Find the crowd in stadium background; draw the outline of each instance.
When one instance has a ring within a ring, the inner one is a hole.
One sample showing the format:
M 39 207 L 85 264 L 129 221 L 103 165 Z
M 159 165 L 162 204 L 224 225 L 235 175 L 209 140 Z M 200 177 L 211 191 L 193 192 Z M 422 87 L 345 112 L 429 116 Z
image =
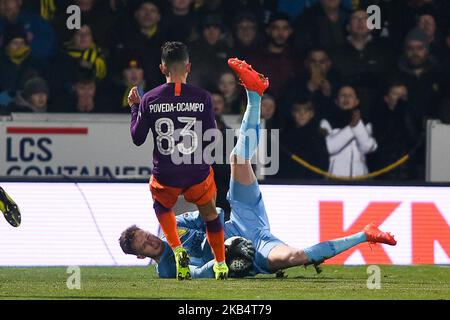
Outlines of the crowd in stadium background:
M 267 129 L 281 129 L 280 145 L 312 164 L 330 173 L 352 177 L 382 168 L 394 162 L 413 149 L 417 149 L 410 161 L 379 179 L 395 180 L 424 180 L 425 155 L 424 140 L 426 119 L 434 118 L 450 124 L 450 1 L 443 0 L 146 0 L 0 0 L 0 114 L 22 112 L 129 113 L 127 98 L 130 89 L 136 85 L 146 91 L 166 81 L 159 70 L 161 45 L 166 41 L 182 41 L 189 45 L 192 67 L 188 82 L 211 91 L 219 129 L 227 128 L 221 117 L 225 114 L 242 114 L 246 105 L 245 91 L 227 65 L 228 58 L 236 56 L 245 60 L 270 79 L 270 87 L 262 101 L 262 115 Z M 274 178 L 317 179 L 322 177 L 292 161 L 282 153 L 279 174 Z M 68 30 L 66 8 L 73 3 L 81 8 L 81 29 Z M 368 30 L 366 7 L 374 4 L 381 8 L 381 29 Z

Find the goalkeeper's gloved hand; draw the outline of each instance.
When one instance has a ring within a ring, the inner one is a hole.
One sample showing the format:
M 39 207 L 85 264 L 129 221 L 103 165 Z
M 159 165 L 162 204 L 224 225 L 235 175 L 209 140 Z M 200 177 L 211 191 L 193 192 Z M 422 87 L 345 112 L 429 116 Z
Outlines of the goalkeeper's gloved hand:
M 255 249 L 254 249 L 252 241 L 250 240 L 245 239 L 241 237 L 237 237 L 237 238 L 233 240 L 230 244 L 227 249 L 227 253 L 233 256 L 238 255 L 243 257 L 251 261 L 253 261 L 253 260 L 255 256 Z

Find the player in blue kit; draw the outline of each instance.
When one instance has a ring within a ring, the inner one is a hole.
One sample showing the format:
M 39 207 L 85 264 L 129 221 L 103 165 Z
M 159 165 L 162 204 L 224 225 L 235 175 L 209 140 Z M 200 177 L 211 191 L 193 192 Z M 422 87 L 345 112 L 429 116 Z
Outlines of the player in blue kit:
M 231 155 L 231 177 L 228 197 L 232 210 L 230 220 L 224 223 L 225 240 L 236 235 L 252 241 L 255 253 L 251 275 L 262 273 L 273 273 L 286 268 L 311 264 L 317 265 L 330 258 L 363 242 L 380 243 L 391 245 L 397 245 L 393 236 L 380 230 L 374 224 L 369 224 L 360 232 L 350 236 L 320 243 L 308 248 L 302 249 L 290 247 L 270 232 L 270 227 L 261 192 L 250 162 L 257 148 L 259 136 L 260 112 L 261 97 L 259 93 L 246 86 L 247 78 L 252 71 L 251 67 L 243 61 L 235 59 L 229 59 L 229 65 L 239 76 L 247 90 L 248 105 L 242 123 L 237 143 Z M 178 233 L 183 244 L 191 257 L 190 271 L 194 278 L 209 278 L 215 276 L 212 270 L 213 264 L 211 251 L 205 239 L 205 224 L 199 217 L 199 212 L 191 212 L 176 217 L 178 226 Z M 127 254 L 133 254 L 140 258 L 150 257 L 156 261 L 158 274 L 162 278 L 172 278 L 176 271 L 175 259 L 165 240 L 135 226 L 132 226 L 123 232 L 119 240 L 122 250 Z M 223 220 L 223 211 L 218 207 L 219 217 Z

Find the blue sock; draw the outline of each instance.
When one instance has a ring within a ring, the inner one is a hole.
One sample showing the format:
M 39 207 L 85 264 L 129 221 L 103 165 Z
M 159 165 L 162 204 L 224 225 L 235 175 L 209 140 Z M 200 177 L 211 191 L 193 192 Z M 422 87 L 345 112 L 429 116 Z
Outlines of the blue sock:
M 260 112 L 261 98 L 257 92 L 251 91 L 247 91 L 247 107 L 243 117 L 242 123 L 240 128 L 238 140 L 234 149 L 233 148 L 233 153 L 244 159 L 249 160 L 252 158 L 257 148 L 259 142 L 260 116 Z
M 360 232 L 354 235 L 342 238 L 324 242 L 322 242 L 311 247 L 306 248 L 304 251 L 308 258 L 308 262 L 316 262 L 333 257 L 340 253 L 349 249 L 356 245 L 361 243 L 366 242 L 367 238 L 364 232 Z

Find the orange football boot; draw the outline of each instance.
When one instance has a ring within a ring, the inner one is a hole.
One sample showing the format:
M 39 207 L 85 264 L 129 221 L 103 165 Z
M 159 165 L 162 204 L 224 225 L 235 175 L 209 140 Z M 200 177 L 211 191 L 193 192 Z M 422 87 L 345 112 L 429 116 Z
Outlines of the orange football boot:
M 247 64 L 247 63 L 236 58 L 231 58 L 228 60 L 228 64 L 232 70 L 236 73 L 241 81 L 243 86 L 248 90 L 257 92 L 261 96 L 263 95 L 264 91 L 268 88 L 269 84 L 268 78 L 254 70 L 251 65 Z
M 363 232 L 365 233 L 368 242 L 373 244 L 378 243 L 382 243 L 394 246 L 398 243 L 397 242 L 392 235 L 388 232 L 384 232 L 379 229 L 374 223 L 371 223 L 364 227 Z

